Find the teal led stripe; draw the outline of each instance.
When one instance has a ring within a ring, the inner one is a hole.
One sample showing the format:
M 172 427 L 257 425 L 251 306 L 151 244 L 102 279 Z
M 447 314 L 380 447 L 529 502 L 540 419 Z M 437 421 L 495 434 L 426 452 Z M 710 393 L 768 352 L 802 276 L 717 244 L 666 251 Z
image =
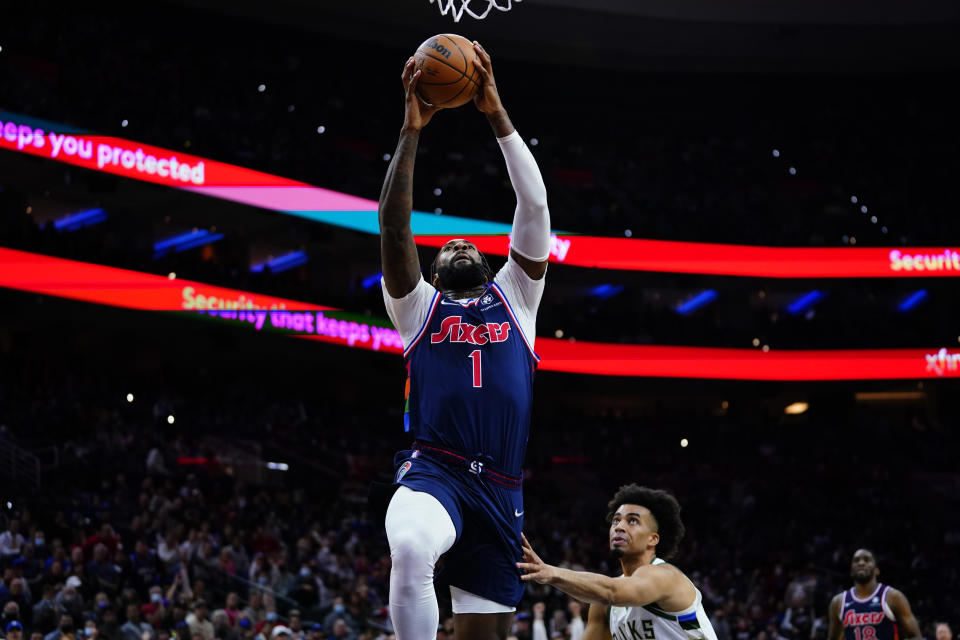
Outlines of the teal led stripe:
M 505 235 L 510 233 L 511 225 L 504 223 L 472 219 L 454 216 L 440 215 L 414 211 L 411 217 L 411 227 L 414 235 Z M 370 234 L 379 234 L 378 215 L 376 211 L 316 211 L 286 210 L 285 213 L 314 221 L 343 227 Z

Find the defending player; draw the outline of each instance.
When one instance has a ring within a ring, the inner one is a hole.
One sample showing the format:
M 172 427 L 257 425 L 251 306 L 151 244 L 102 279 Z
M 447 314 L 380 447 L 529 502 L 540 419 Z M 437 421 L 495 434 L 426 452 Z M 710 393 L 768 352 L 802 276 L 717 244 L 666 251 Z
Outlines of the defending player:
M 437 110 L 418 99 L 415 90 L 419 75 L 410 59 L 404 68 L 405 118 L 398 145 L 384 183 L 379 206 L 384 298 L 388 314 L 402 336 L 408 376 L 406 426 L 416 440 L 411 450 L 397 453 L 395 484 L 400 485 L 389 503 L 385 524 L 391 550 L 390 613 L 399 640 L 428 640 L 435 637 L 440 613 L 433 584 L 434 568 L 440 555 L 446 553 L 443 574 L 450 586 L 457 638 L 505 638 L 523 589 L 515 563 L 520 556 L 523 515 L 521 476 L 531 414 L 533 377 L 538 358 L 534 352 L 535 317 L 543 289 L 549 251 L 549 220 L 545 188 L 534 158 L 514 128 L 500 101 L 488 53 L 475 43 L 483 85 L 474 103 L 487 117 L 500 145 L 517 198 L 508 263 L 494 277 L 483 255 L 468 240 L 452 239 L 441 248 L 431 268 L 430 281 L 423 280 L 411 227 L 412 180 L 419 133 Z
M 851 576 L 855 583 L 852 588 L 836 595 L 832 600 L 829 609 L 829 640 L 921 640 L 921 633 L 906 596 L 898 590 L 878 582 L 879 569 L 873 553 L 866 549 L 859 549 L 854 553 L 851 565 Z
M 701 602 L 701 593 L 682 571 L 663 560 L 672 556 L 685 532 L 677 500 L 668 492 L 629 484 L 621 487 L 608 504 L 610 525 L 609 534 L 611 556 L 620 560 L 622 575 L 615 578 L 593 573 L 558 568 L 542 562 L 524 536 L 524 561 L 516 565 L 525 572 L 521 579 L 550 585 L 580 600 L 591 603 L 583 640 L 636 640 L 716 640 L 716 635 Z

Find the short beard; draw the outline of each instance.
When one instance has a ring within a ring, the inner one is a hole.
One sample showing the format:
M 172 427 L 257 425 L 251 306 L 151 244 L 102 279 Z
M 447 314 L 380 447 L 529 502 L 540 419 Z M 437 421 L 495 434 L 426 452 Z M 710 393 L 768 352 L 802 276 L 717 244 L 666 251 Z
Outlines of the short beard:
M 873 575 L 861 576 L 853 575 L 853 579 L 856 584 L 864 585 L 870 583 L 874 577 Z
M 609 554 L 611 558 L 618 561 L 626 555 L 622 548 L 614 547 L 610 549 Z
M 484 285 L 486 280 L 486 272 L 482 264 L 471 260 L 466 263 L 456 262 L 436 268 L 439 278 L 439 283 L 443 291 L 467 291 Z

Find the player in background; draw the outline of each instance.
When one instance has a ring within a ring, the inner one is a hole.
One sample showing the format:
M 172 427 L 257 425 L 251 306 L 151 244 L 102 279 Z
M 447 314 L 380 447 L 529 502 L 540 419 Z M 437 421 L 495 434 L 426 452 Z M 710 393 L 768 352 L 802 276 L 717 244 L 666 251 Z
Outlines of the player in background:
M 582 640 L 718 640 L 702 604 L 702 594 L 684 573 L 665 561 L 674 554 L 685 531 L 680 515 L 680 505 L 670 493 L 630 484 L 621 487 L 608 504 L 610 554 L 621 562 L 622 576 L 613 578 L 600 574 L 564 569 L 543 563 L 524 536 L 524 558 L 517 566 L 525 572 L 521 580 L 548 584 L 579 600 L 591 603 Z
M 444 553 L 443 582 L 450 585 L 456 635 L 461 640 L 506 638 L 523 589 L 515 563 L 520 558 L 523 515 L 522 472 L 532 405 L 532 382 L 538 358 L 534 351 L 535 319 L 544 284 L 550 238 L 546 190 L 534 158 L 514 128 L 500 100 L 487 51 L 474 42 L 482 84 L 474 104 L 486 115 L 503 153 L 517 199 L 507 263 L 495 276 L 477 247 L 465 239 L 450 240 L 440 250 L 430 270 L 430 281 L 423 279 L 411 226 L 413 171 L 420 132 L 437 110 L 416 97 L 418 75 L 412 57 L 404 66 L 405 118 L 398 145 L 384 181 L 379 210 L 384 298 L 388 314 L 402 336 L 408 377 L 405 427 L 416 440 L 411 450 L 397 453 L 395 484 L 399 485 L 390 502 L 385 521 L 392 561 L 389 605 L 398 640 L 431 640 L 436 634 L 440 614 L 433 582 L 436 560 Z
M 829 629 L 828 640 L 921 640 L 921 633 L 906 596 L 898 590 L 878 582 L 879 569 L 873 553 L 866 549 L 858 549 L 853 556 L 851 564 L 851 576 L 855 582 L 853 587 L 836 595 L 831 601 L 829 609 Z

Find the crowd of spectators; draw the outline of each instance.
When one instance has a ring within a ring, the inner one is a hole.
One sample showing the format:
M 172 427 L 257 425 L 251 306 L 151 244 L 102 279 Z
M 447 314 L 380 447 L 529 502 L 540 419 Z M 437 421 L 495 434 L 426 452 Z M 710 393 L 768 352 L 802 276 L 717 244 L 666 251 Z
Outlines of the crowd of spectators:
M 10 440 L 48 460 L 38 487 L 7 477 L 0 537 L 2 628 L 16 631 L 16 620 L 32 640 L 99 636 L 106 640 L 228 640 L 389 638 L 392 630 L 387 607 L 390 562 L 379 510 L 367 497 L 369 482 L 390 480 L 392 451 L 406 446 L 395 402 L 351 396 L 352 373 L 322 387 L 244 376 L 240 362 L 258 355 L 223 356 L 215 378 L 184 363 L 162 376 L 129 370 L 109 336 L 84 336 L 78 352 L 25 339 L 6 346 L 0 391 L 1 445 Z M 886 581 L 906 592 L 929 638 L 936 620 L 956 618 L 951 596 L 960 584 L 960 532 L 952 521 L 931 515 L 956 511 L 958 482 L 952 459 L 957 443 L 952 424 L 924 411 L 868 411 L 838 404 L 802 420 L 759 419 L 733 401 L 722 415 L 696 420 L 675 416 L 680 400 L 646 416 L 608 406 L 600 395 L 590 410 L 540 408 L 535 418 L 525 472 L 526 533 L 548 562 L 612 574 L 619 568 L 606 557 L 605 503 L 619 484 L 634 481 L 675 491 L 689 532 L 675 561 L 698 584 L 721 640 L 824 640 L 829 597 L 849 585 L 848 568 L 854 548 L 874 547 Z M 586 608 L 548 587 L 530 585 L 518 610 L 513 634 L 520 640 L 576 638 Z M 451 640 L 449 603 L 444 601 L 440 639 Z M 289 462 L 289 471 L 263 470 L 270 459 Z M 200 362 L 217 349 L 190 344 Z M 80 360 L 78 354 L 92 348 L 101 354 L 98 362 Z M 240 452 L 257 451 L 254 474 Z M 175 353 L 160 335 L 156 352 Z M 133 403 L 121 391 L 137 388 Z M 692 446 L 677 446 L 681 434 Z

